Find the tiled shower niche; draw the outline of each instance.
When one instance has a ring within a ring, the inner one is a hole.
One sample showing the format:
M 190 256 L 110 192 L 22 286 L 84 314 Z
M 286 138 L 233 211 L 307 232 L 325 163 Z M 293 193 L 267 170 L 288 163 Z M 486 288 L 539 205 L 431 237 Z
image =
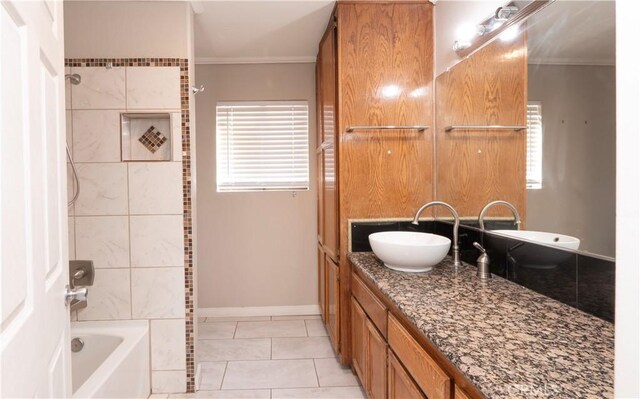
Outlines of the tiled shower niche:
M 174 122 L 171 113 L 121 113 L 121 151 L 122 161 L 171 161 L 172 147 L 172 138 Z

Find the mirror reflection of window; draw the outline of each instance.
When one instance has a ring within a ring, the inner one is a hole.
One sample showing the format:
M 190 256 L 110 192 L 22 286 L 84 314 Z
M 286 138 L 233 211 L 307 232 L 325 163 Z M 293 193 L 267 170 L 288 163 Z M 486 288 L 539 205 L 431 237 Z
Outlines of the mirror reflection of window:
M 542 142 L 543 129 L 542 116 L 542 104 L 538 101 L 529 101 L 527 107 L 527 148 L 526 171 L 526 189 L 542 189 L 542 153 L 543 149 Z

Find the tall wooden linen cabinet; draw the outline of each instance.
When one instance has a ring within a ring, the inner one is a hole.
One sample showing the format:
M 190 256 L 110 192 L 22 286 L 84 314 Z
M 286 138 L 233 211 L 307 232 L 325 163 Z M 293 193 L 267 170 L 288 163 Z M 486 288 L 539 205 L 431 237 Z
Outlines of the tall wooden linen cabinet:
M 412 217 L 417 208 L 434 197 L 433 189 L 434 147 L 433 4 L 424 1 L 339 1 L 319 46 L 317 61 L 317 98 L 318 226 L 319 297 L 323 320 L 329 332 L 330 339 L 342 362 L 348 365 L 351 361 L 350 328 L 350 266 L 345 255 L 350 251 L 349 222 L 357 219 L 398 218 Z

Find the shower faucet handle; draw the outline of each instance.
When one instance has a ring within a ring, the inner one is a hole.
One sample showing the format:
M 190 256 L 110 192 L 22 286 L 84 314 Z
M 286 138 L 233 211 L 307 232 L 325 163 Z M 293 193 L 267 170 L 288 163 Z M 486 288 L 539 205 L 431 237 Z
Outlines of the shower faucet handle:
M 72 301 L 76 300 L 82 302 L 86 302 L 88 295 L 88 288 L 85 287 L 81 288 L 71 288 L 68 284 L 65 288 L 65 306 L 69 306 Z
M 95 273 L 95 269 L 92 260 L 69 260 L 69 284 L 72 288 L 84 286 L 92 286 L 94 281 Z

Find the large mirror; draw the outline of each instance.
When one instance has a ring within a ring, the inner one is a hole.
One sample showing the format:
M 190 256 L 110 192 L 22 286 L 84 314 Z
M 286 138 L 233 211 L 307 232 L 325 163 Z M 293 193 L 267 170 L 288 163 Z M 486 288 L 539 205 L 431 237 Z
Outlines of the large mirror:
M 496 190 L 481 201 L 502 199 L 515 203 L 523 218 L 522 228 L 528 232 L 542 232 L 553 233 L 549 237 L 523 236 L 534 241 L 540 239 L 551 245 L 565 246 L 570 249 L 611 257 L 615 255 L 615 132 L 615 3 L 611 1 L 554 1 L 526 18 L 519 27 L 506 30 L 494 40 L 494 49 L 487 49 L 491 43 L 451 69 L 465 68 L 464 63 L 473 65 L 475 57 L 485 57 L 505 49 L 502 60 L 516 55 L 517 43 L 511 47 L 499 43 L 515 32 L 526 54 L 521 68 L 526 96 L 526 117 L 509 124 L 525 124 L 529 128 L 519 132 L 527 136 L 515 152 L 518 165 L 503 162 L 495 168 L 520 168 L 524 170 L 515 172 L 518 177 L 516 195 L 510 195 L 508 190 Z M 505 145 L 510 139 L 515 142 L 518 131 L 481 133 L 487 137 L 487 148 L 474 148 L 469 153 L 479 156 L 499 147 L 503 151 L 513 151 L 514 146 Z M 476 224 L 479 210 L 465 214 L 468 224 Z M 439 139 L 451 140 L 451 136 L 439 131 Z M 504 209 L 499 214 L 503 220 L 512 214 Z M 470 130 L 464 137 L 477 137 L 481 134 Z M 455 203 L 459 196 L 450 195 L 446 200 Z M 518 158 L 516 153 L 524 147 L 525 154 Z M 445 187 L 438 190 L 441 195 L 447 196 Z M 501 158 L 504 154 L 493 154 L 495 159 Z M 498 228 L 488 224 L 487 229 Z M 496 65 L 497 71 L 504 65 Z M 481 207 L 474 203 L 474 209 Z
M 556 1 L 528 19 L 526 32 L 528 59 L 528 113 L 529 127 L 527 145 L 527 229 L 555 232 L 579 238 L 579 250 L 611 257 L 615 256 L 615 145 L 616 141 L 615 68 L 615 3 L 611 1 Z

